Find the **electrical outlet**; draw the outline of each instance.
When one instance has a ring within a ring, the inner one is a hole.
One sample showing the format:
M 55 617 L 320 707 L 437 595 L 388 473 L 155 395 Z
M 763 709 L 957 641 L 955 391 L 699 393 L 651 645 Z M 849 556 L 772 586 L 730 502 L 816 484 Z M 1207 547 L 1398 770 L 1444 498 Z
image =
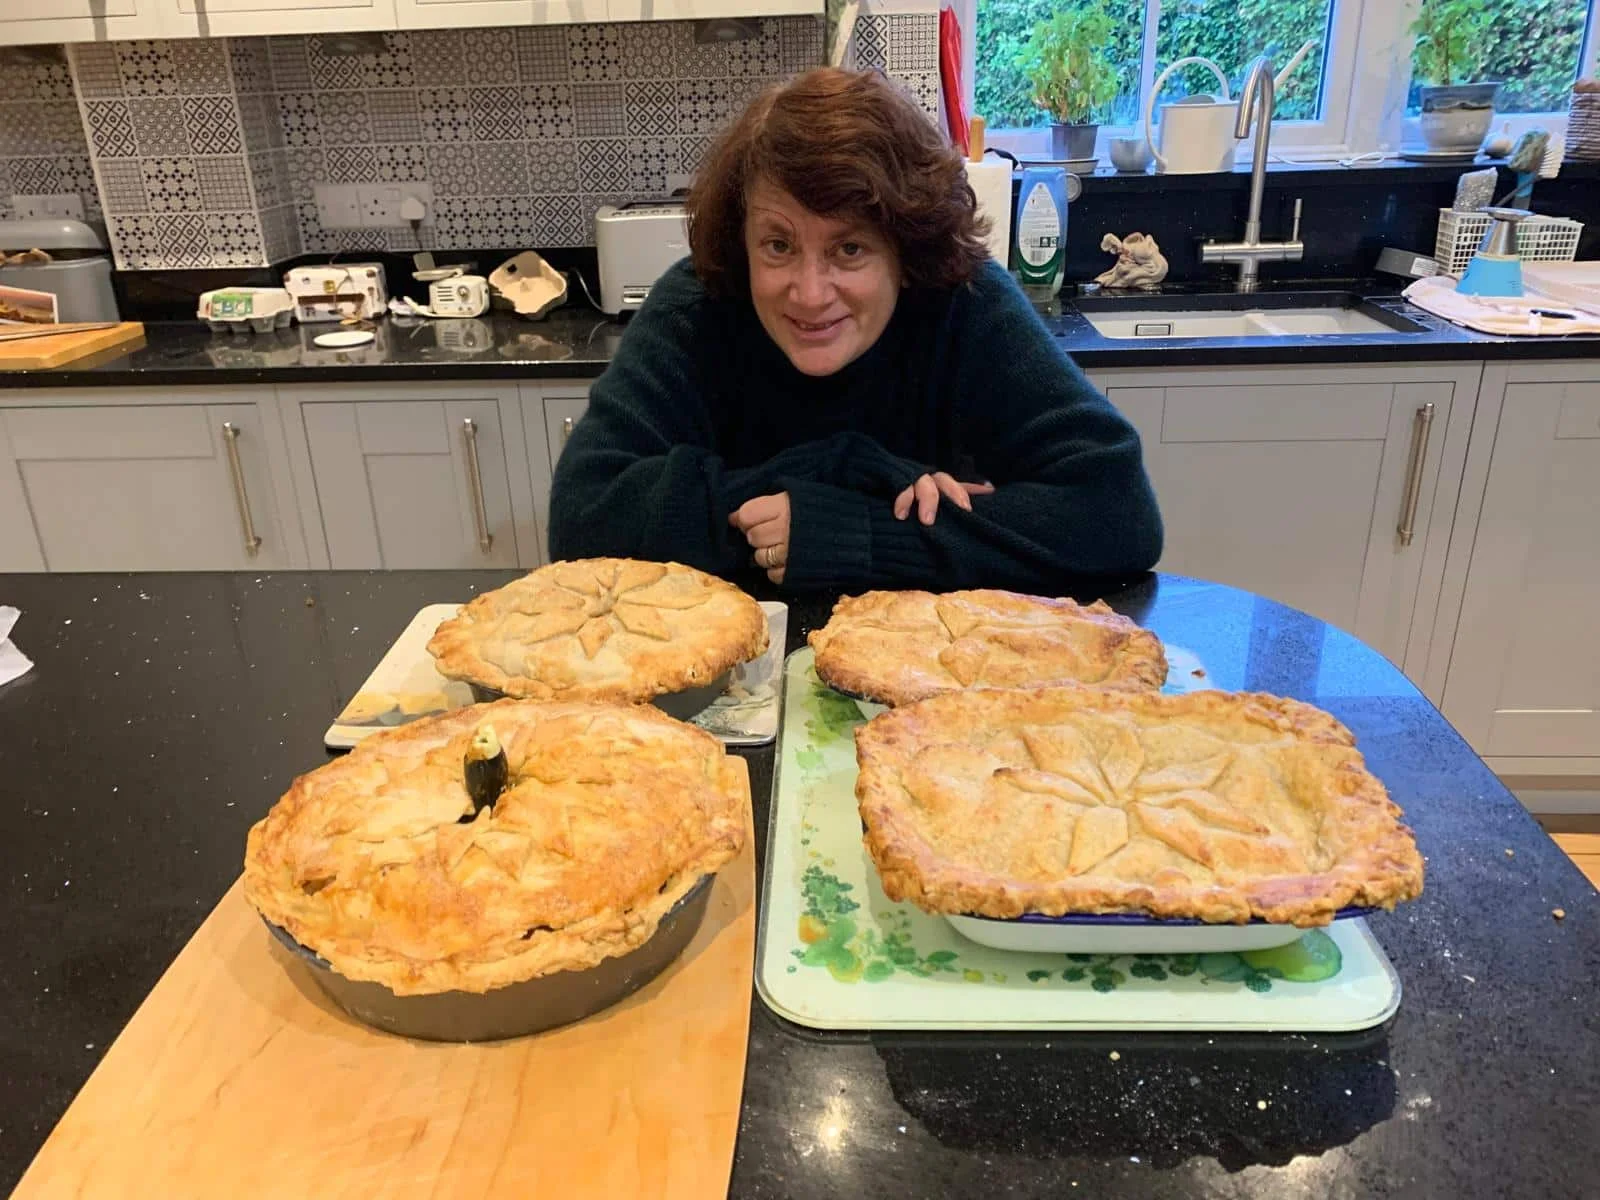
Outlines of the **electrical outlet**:
M 16 219 L 44 219 L 59 218 L 75 220 L 84 220 L 85 213 L 82 198 L 76 193 L 55 193 L 51 194 L 14 194 L 11 202 Z
M 362 215 L 356 186 L 319 183 L 314 186 L 314 194 L 319 224 L 326 229 L 349 229 L 362 227 Z
M 398 187 L 392 184 L 365 184 L 357 187 L 357 201 L 361 226 L 367 228 L 378 228 L 396 225 L 399 221 L 400 193 Z

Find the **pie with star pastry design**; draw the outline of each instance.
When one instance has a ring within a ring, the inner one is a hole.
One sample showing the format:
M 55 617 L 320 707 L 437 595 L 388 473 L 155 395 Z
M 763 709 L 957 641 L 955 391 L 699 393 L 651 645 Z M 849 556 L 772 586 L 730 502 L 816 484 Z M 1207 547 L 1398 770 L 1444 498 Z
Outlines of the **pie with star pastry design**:
M 1026 913 L 1132 913 L 1230 924 L 1258 919 L 1301 926 L 1325 925 L 1345 906 L 1392 906 L 1421 894 L 1424 865 L 1399 809 L 1365 766 L 1349 731 L 1330 715 L 1304 703 L 1261 694 L 1202 692 L 1180 695 L 1086 687 L 949 692 L 881 715 L 857 730 L 858 798 L 867 847 L 890 899 L 912 901 L 929 912 L 1015 918 Z
M 707 685 L 729 669 L 766 651 L 769 625 L 760 604 L 730 583 L 685 565 L 610 558 L 556 562 L 469 602 L 456 617 L 441 623 L 427 646 L 440 673 L 512 697 L 638 703 L 660 695 Z
M 401 996 L 451 991 L 480 992 L 560 971 L 583 970 L 637 948 L 653 936 L 663 916 L 700 881 L 735 856 L 744 844 L 749 799 L 743 772 L 714 737 L 645 706 L 506 700 L 461 709 L 374 734 L 345 756 L 300 777 L 248 835 L 243 888 L 257 910 L 350 979 L 378 982 Z M 473 777 L 485 744 L 496 769 Z
M 1002 590 L 984 589 L 937 594 L 921 591 L 875 591 L 840 599 L 826 625 L 810 635 L 818 677 L 842 692 L 895 707 L 945 691 L 971 687 L 1019 687 L 1071 683 L 1158 689 L 1165 681 L 1168 667 L 1160 639 L 1099 601 L 1084 607 L 1069 599 L 1030 596 Z

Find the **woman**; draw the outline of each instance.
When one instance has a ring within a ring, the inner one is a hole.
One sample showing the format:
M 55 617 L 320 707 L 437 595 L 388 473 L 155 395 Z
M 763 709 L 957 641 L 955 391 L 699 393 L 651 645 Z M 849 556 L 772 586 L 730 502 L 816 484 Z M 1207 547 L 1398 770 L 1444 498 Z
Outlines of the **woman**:
M 987 257 L 961 161 L 919 109 L 881 75 L 818 68 L 758 98 L 711 150 L 689 194 L 691 256 L 660 278 L 626 333 L 558 462 L 552 493 L 550 545 L 554 557 L 617 555 L 683 562 L 732 579 L 755 568 L 789 589 L 1000 587 L 1055 594 L 1074 578 L 1125 575 L 1152 567 L 1161 552 L 1161 524 L 1134 430 L 1069 362 L 1008 274 Z

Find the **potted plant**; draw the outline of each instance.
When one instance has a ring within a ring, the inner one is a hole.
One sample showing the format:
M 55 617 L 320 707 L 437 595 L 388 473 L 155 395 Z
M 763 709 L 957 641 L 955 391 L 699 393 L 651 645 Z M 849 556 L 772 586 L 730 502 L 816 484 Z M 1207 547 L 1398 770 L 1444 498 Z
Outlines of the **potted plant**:
M 1424 83 L 1420 89 L 1422 138 L 1428 149 L 1440 151 L 1477 152 L 1492 124 L 1499 83 L 1481 81 L 1482 67 L 1492 39 L 1487 0 L 1427 0 L 1410 28 L 1416 39 L 1413 62 L 1416 77 Z
M 1094 121 L 1098 111 L 1117 96 L 1120 78 L 1108 55 L 1115 27 L 1101 0 L 1089 4 L 1058 9 L 1050 19 L 1036 24 L 1016 60 L 1031 84 L 1034 103 L 1052 115 L 1052 156 L 1058 160 L 1093 159 L 1098 124 Z

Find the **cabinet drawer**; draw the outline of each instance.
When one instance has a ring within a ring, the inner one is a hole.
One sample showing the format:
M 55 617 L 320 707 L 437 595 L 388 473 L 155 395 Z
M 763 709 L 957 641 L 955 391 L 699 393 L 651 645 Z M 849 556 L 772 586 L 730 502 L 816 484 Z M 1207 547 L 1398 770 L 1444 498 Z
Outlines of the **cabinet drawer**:
M 10 409 L 0 414 L 16 475 L 46 568 L 53 571 L 128 570 L 206 570 L 293 566 L 296 556 L 285 543 L 261 409 L 246 405 L 170 406 L 119 405 Z
M 1166 399 L 1160 439 L 1165 443 L 1384 440 L 1387 435 L 1394 388 L 1387 386 L 1355 388 L 1334 385 L 1264 386 L 1231 387 L 1173 387 L 1165 389 Z

